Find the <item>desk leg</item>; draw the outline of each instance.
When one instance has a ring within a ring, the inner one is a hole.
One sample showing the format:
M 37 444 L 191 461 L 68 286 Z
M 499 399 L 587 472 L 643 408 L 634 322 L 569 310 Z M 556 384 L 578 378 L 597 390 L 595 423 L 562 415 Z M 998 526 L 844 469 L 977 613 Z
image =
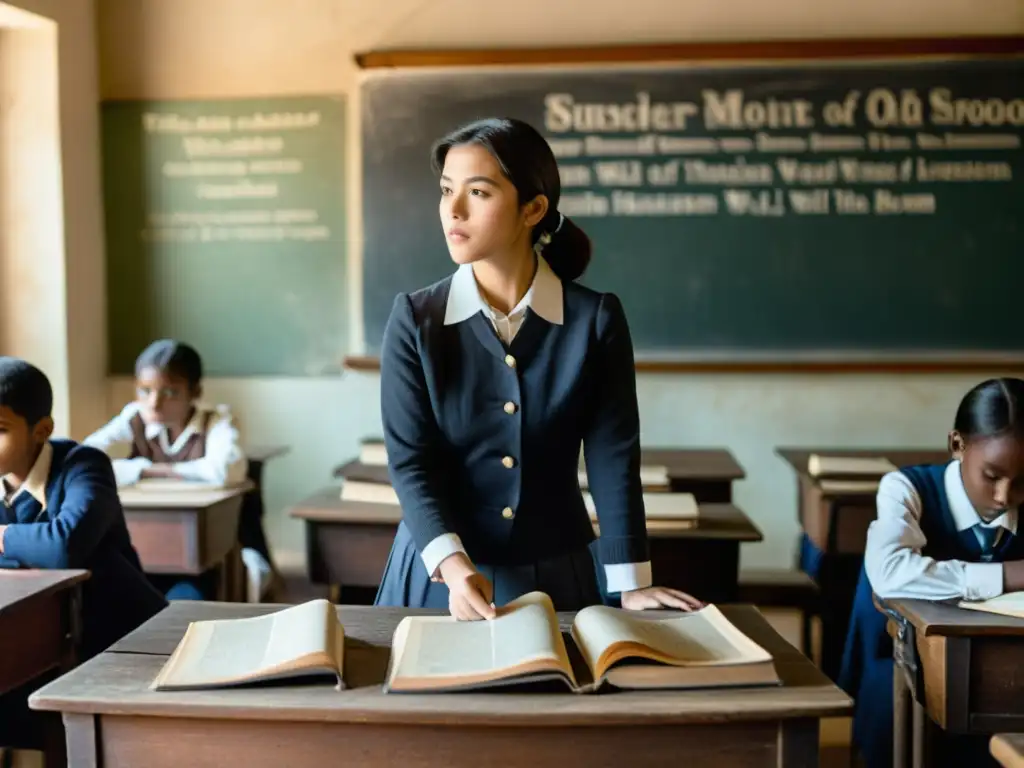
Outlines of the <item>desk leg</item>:
M 237 545 L 229 551 L 224 560 L 218 567 L 217 601 L 246 602 L 247 587 L 240 547 Z
M 930 738 L 931 724 L 925 706 L 913 700 L 913 742 L 912 746 L 913 756 L 910 768 L 924 768 L 932 764 L 931 759 Z
M 905 670 L 897 665 L 894 670 L 893 681 L 894 702 L 893 723 L 894 768 L 908 768 L 912 763 L 913 757 L 911 733 L 912 709 L 913 705 L 912 694 L 907 679 Z
M 785 720 L 780 725 L 778 759 L 777 765 L 781 768 L 813 768 L 819 765 L 819 720 L 812 718 Z
M 89 715 L 68 713 L 63 715 L 64 727 L 66 733 L 67 759 L 68 768 L 99 768 L 102 762 L 98 749 L 97 731 L 99 723 L 95 716 Z

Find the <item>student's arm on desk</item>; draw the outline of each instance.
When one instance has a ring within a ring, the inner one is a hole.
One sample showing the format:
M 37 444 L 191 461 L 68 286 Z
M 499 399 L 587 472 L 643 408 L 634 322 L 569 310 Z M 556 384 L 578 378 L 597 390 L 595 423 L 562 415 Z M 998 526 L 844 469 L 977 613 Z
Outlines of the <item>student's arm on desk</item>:
M 920 525 L 922 506 L 920 497 L 908 478 L 900 472 L 892 472 L 882 477 L 877 494 L 877 519 L 870 524 L 867 536 L 864 565 L 873 590 L 882 599 L 907 598 L 938 601 L 955 599 L 982 600 L 997 596 L 1004 592 L 1003 563 L 969 563 L 957 560 L 941 561 L 920 554 L 927 541 Z
M 86 567 L 96 546 L 100 542 L 112 523 L 122 514 L 114 477 L 108 457 L 89 447 L 79 446 L 70 453 L 63 469 L 64 499 L 58 510 L 48 510 L 50 518 L 47 522 L 29 523 L 16 523 L 6 526 L 0 544 L 0 555 L 22 567 L 50 569 L 78 568 Z
M 131 423 L 132 418 L 139 412 L 139 404 L 132 402 L 125 406 L 121 412 L 109 422 L 84 440 L 83 444 L 96 448 L 106 453 L 111 459 L 118 487 L 132 485 L 138 482 L 144 472 L 152 466 L 152 462 L 144 457 L 127 458 L 134 439 Z

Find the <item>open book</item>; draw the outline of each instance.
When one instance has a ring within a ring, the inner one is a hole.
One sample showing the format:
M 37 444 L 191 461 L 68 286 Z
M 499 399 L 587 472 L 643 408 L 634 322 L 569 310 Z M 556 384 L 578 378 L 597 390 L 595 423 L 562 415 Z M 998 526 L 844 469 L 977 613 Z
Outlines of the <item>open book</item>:
M 973 602 L 969 601 L 962 601 L 958 603 L 959 607 L 972 610 L 986 612 L 1024 619 L 1024 592 L 1018 591 L 1003 594 L 987 600 Z
M 889 472 L 894 471 L 898 468 L 885 457 L 860 457 L 838 456 L 825 456 L 817 454 L 811 454 L 808 460 L 808 472 L 812 477 L 829 476 L 859 476 L 880 478 Z
M 309 676 L 334 675 L 339 689 L 344 687 L 343 678 L 344 630 L 337 618 L 335 607 L 327 600 L 317 599 L 259 617 L 191 622 L 180 642 L 151 685 L 151 689 L 160 691 L 227 687 L 279 679 Z
M 605 606 L 590 606 L 578 612 L 570 631 L 577 662 L 571 658 L 550 599 L 545 593 L 531 592 L 508 604 L 494 620 L 467 622 L 439 616 L 404 617 L 395 630 L 385 692 L 430 692 L 484 689 L 556 681 L 577 693 L 591 693 L 606 684 L 623 689 L 688 688 L 771 685 L 781 684 L 770 655 L 738 630 L 714 605 L 695 612 L 651 617 Z

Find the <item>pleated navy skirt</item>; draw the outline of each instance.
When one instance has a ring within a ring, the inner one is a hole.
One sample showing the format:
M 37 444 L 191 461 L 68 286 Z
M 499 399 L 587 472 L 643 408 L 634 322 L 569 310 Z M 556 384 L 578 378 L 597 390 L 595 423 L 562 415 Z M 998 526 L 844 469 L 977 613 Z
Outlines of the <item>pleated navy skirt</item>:
M 550 596 L 557 611 L 576 611 L 589 605 L 603 604 L 595 562 L 588 547 L 584 547 L 577 551 L 527 564 L 511 566 L 494 566 L 474 562 L 474 566 L 494 585 L 494 604 L 499 607 L 531 591 L 541 591 Z M 447 610 L 449 595 L 447 585 L 431 581 L 406 525 L 403 521 L 399 525 L 375 602 L 378 606 L 430 608 Z

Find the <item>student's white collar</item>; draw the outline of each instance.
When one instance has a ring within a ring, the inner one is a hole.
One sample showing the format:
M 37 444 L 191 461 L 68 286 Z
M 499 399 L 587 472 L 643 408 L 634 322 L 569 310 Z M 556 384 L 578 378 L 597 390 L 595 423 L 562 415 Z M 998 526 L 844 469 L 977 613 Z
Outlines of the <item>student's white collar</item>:
M 145 425 L 144 433 L 147 440 L 158 440 L 165 453 L 175 453 L 182 448 L 192 435 L 200 431 L 203 425 L 203 421 L 206 413 L 209 409 L 197 403 L 194 407 L 194 412 L 187 425 L 172 445 L 169 443 L 167 427 L 159 423 L 149 423 Z
M 554 274 L 544 257 L 538 257 L 538 266 L 531 286 L 517 306 L 508 314 L 515 315 L 524 311 L 526 307 L 551 324 L 562 325 L 564 320 L 563 291 L 562 281 Z M 489 314 L 492 310 L 482 296 L 475 279 L 471 264 L 462 264 L 453 275 L 447 301 L 444 324 L 451 325 L 467 320 L 480 311 Z
M 41 506 L 41 511 L 45 511 L 47 506 L 46 501 L 46 486 L 52 464 L 53 452 L 52 445 L 47 441 L 43 446 L 40 453 L 20 488 L 14 493 L 10 500 L 12 503 L 22 492 L 29 493 Z M 9 475 L 5 475 L 3 479 L 5 496 L 11 485 Z

